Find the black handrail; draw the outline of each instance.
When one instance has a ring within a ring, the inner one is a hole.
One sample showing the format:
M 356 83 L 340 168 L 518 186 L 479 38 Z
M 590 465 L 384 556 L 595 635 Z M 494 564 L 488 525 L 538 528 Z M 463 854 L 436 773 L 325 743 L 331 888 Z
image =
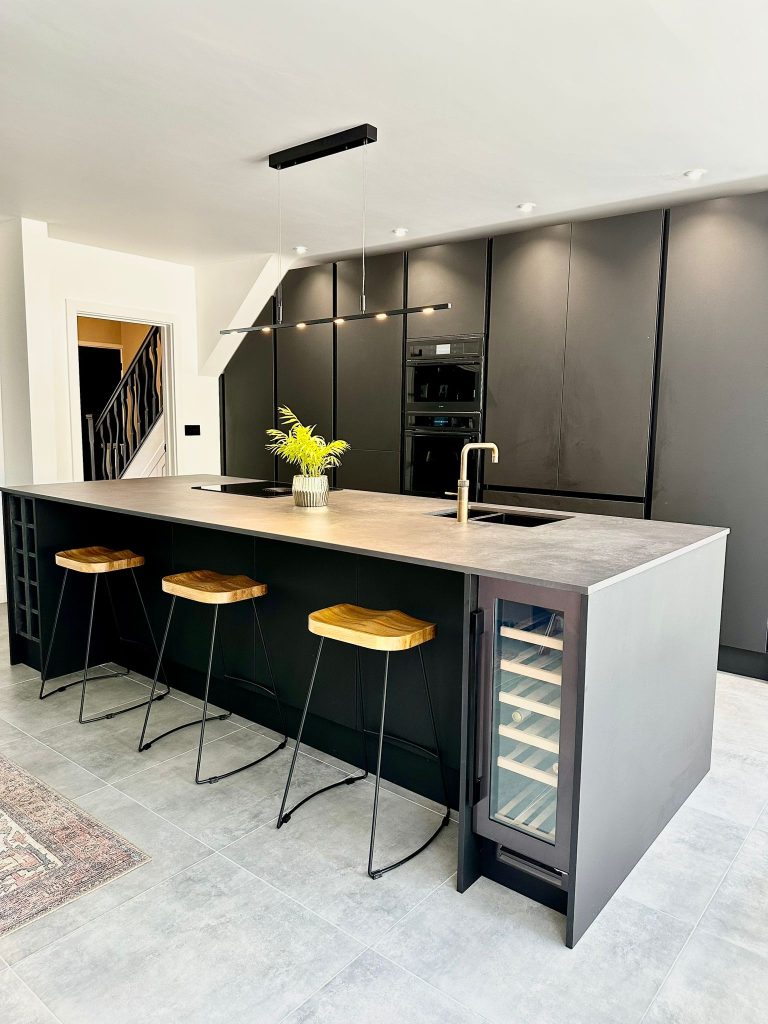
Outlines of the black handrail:
M 161 361 L 161 328 L 152 326 L 99 416 L 92 425 L 89 418 L 89 437 L 92 479 L 115 479 L 120 478 L 163 412 Z

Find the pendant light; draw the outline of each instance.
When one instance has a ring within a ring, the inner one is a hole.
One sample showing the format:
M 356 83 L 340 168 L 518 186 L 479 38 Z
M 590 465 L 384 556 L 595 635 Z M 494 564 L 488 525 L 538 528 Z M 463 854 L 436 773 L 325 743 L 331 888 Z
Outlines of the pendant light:
M 368 312 L 366 306 L 365 282 L 367 177 L 366 150 L 367 145 L 377 140 L 377 130 L 373 125 L 366 124 L 269 155 L 269 165 L 278 171 L 278 273 L 279 281 L 276 296 L 276 322 L 257 328 L 252 325 L 241 328 L 231 328 L 220 331 L 221 335 L 251 333 L 259 329 L 263 334 L 289 328 L 303 329 L 309 326 L 324 324 L 342 325 L 346 322 L 367 319 L 385 320 L 390 317 L 417 314 L 428 315 L 451 308 L 451 302 L 437 302 L 423 305 Z M 282 284 L 282 202 L 280 176 L 283 169 L 359 147 L 363 146 L 362 161 L 362 230 L 361 249 L 362 259 L 360 312 L 348 315 L 287 322 L 283 319 Z

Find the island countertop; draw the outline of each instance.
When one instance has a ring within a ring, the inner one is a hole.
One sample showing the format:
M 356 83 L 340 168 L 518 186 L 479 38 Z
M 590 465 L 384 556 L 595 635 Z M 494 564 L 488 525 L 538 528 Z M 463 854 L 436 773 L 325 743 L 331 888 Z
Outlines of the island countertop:
M 462 524 L 435 514 L 453 509 L 455 503 L 445 500 L 354 490 L 332 492 L 327 510 L 309 510 L 295 507 L 290 496 L 269 499 L 193 489 L 197 485 L 241 481 L 237 478 L 203 475 L 2 487 L 9 493 L 216 529 L 426 565 L 457 571 L 588 594 L 725 535 L 728 529 L 576 513 L 552 512 L 562 520 L 535 528 L 474 522 Z M 510 506 L 498 507 L 502 511 L 515 511 Z M 520 508 L 519 512 L 545 511 Z

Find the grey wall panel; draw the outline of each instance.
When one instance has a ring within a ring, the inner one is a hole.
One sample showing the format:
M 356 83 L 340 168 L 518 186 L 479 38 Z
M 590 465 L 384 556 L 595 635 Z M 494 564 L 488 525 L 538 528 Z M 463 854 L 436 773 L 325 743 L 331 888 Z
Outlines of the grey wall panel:
M 331 325 L 318 325 L 301 329 L 295 328 L 278 331 L 276 339 L 277 367 L 277 405 L 288 405 L 305 424 L 316 424 L 320 433 L 330 438 L 333 424 L 333 329 Z M 285 322 L 333 316 L 333 264 L 290 270 L 283 281 L 283 315 Z
M 571 255 L 558 489 L 638 496 L 644 495 L 648 445 L 659 282 L 662 217 L 661 210 L 573 224 Z
M 488 361 L 488 378 L 485 437 L 500 445 L 499 464 L 486 463 L 485 482 L 518 487 L 556 488 L 569 269 L 570 225 L 561 225 L 494 238 Z
M 523 492 L 499 491 L 484 488 L 482 501 L 488 503 L 536 508 L 558 511 L 569 511 L 588 514 L 617 516 L 617 517 L 641 519 L 644 511 L 642 502 L 625 502 L 608 499 L 599 499 L 553 495 L 532 494 Z
M 222 428 L 225 438 L 226 464 L 222 471 L 232 475 L 271 479 L 274 474 L 274 458 L 265 451 L 265 431 L 274 424 L 273 359 L 274 337 L 256 332 L 244 336 L 223 374 L 224 407 Z M 273 322 L 273 305 L 271 299 L 256 321 L 256 325 Z
M 337 327 L 337 365 L 336 398 L 337 434 L 351 444 L 353 449 L 397 451 L 400 445 L 403 347 L 403 322 L 400 316 L 383 321 L 374 320 L 350 321 Z M 366 297 L 368 311 L 402 307 L 404 287 L 403 254 L 395 253 L 366 259 Z M 338 262 L 337 267 L 337 312 L 341 317 L 359 311 L 361 264 L 359 259 Z
M 416 306 L 442 302 L 452 302 L 452 309 L 428 315 L 415 314 L 408 317 L 407 332 L 409 338 L 427 338 L 468 334 L 483 334 L 485 324 L 487 239 L 476 239 L 412 250 L 408 254 L 408 306 Z
M 672 210 L 671 215 L 652 514 L 655 519 L 730 526 L 725 578 L 722 641 L 727 646 L 765 652 L 768 614 L 768 544 L 766 525 L 768 494 L 768 193 L 714 200 Z
M 362 490 L 392 493 L 400 493 L 400 451 L 369 451 L 358 449 L 352 449 L 344 456 L 342 465 L 337 472 L 337 482 L 339 487 Z

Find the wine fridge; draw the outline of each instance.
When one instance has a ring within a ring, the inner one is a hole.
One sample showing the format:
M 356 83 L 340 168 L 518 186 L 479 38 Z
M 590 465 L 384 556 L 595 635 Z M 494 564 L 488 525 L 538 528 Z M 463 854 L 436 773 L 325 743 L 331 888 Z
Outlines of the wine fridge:
M 485 626 L 481 642 L 478 688 L 478 726 L 474 831 L 498 844 L 500 857 L 520 856 L 523 867 L 528 860 L 553 871 L 552 880 L 559 885 L 569 866 L 578 639 L 579 595 L 496 581 L 487 578 L 480 581 L 478 604 L 483 609 Z

